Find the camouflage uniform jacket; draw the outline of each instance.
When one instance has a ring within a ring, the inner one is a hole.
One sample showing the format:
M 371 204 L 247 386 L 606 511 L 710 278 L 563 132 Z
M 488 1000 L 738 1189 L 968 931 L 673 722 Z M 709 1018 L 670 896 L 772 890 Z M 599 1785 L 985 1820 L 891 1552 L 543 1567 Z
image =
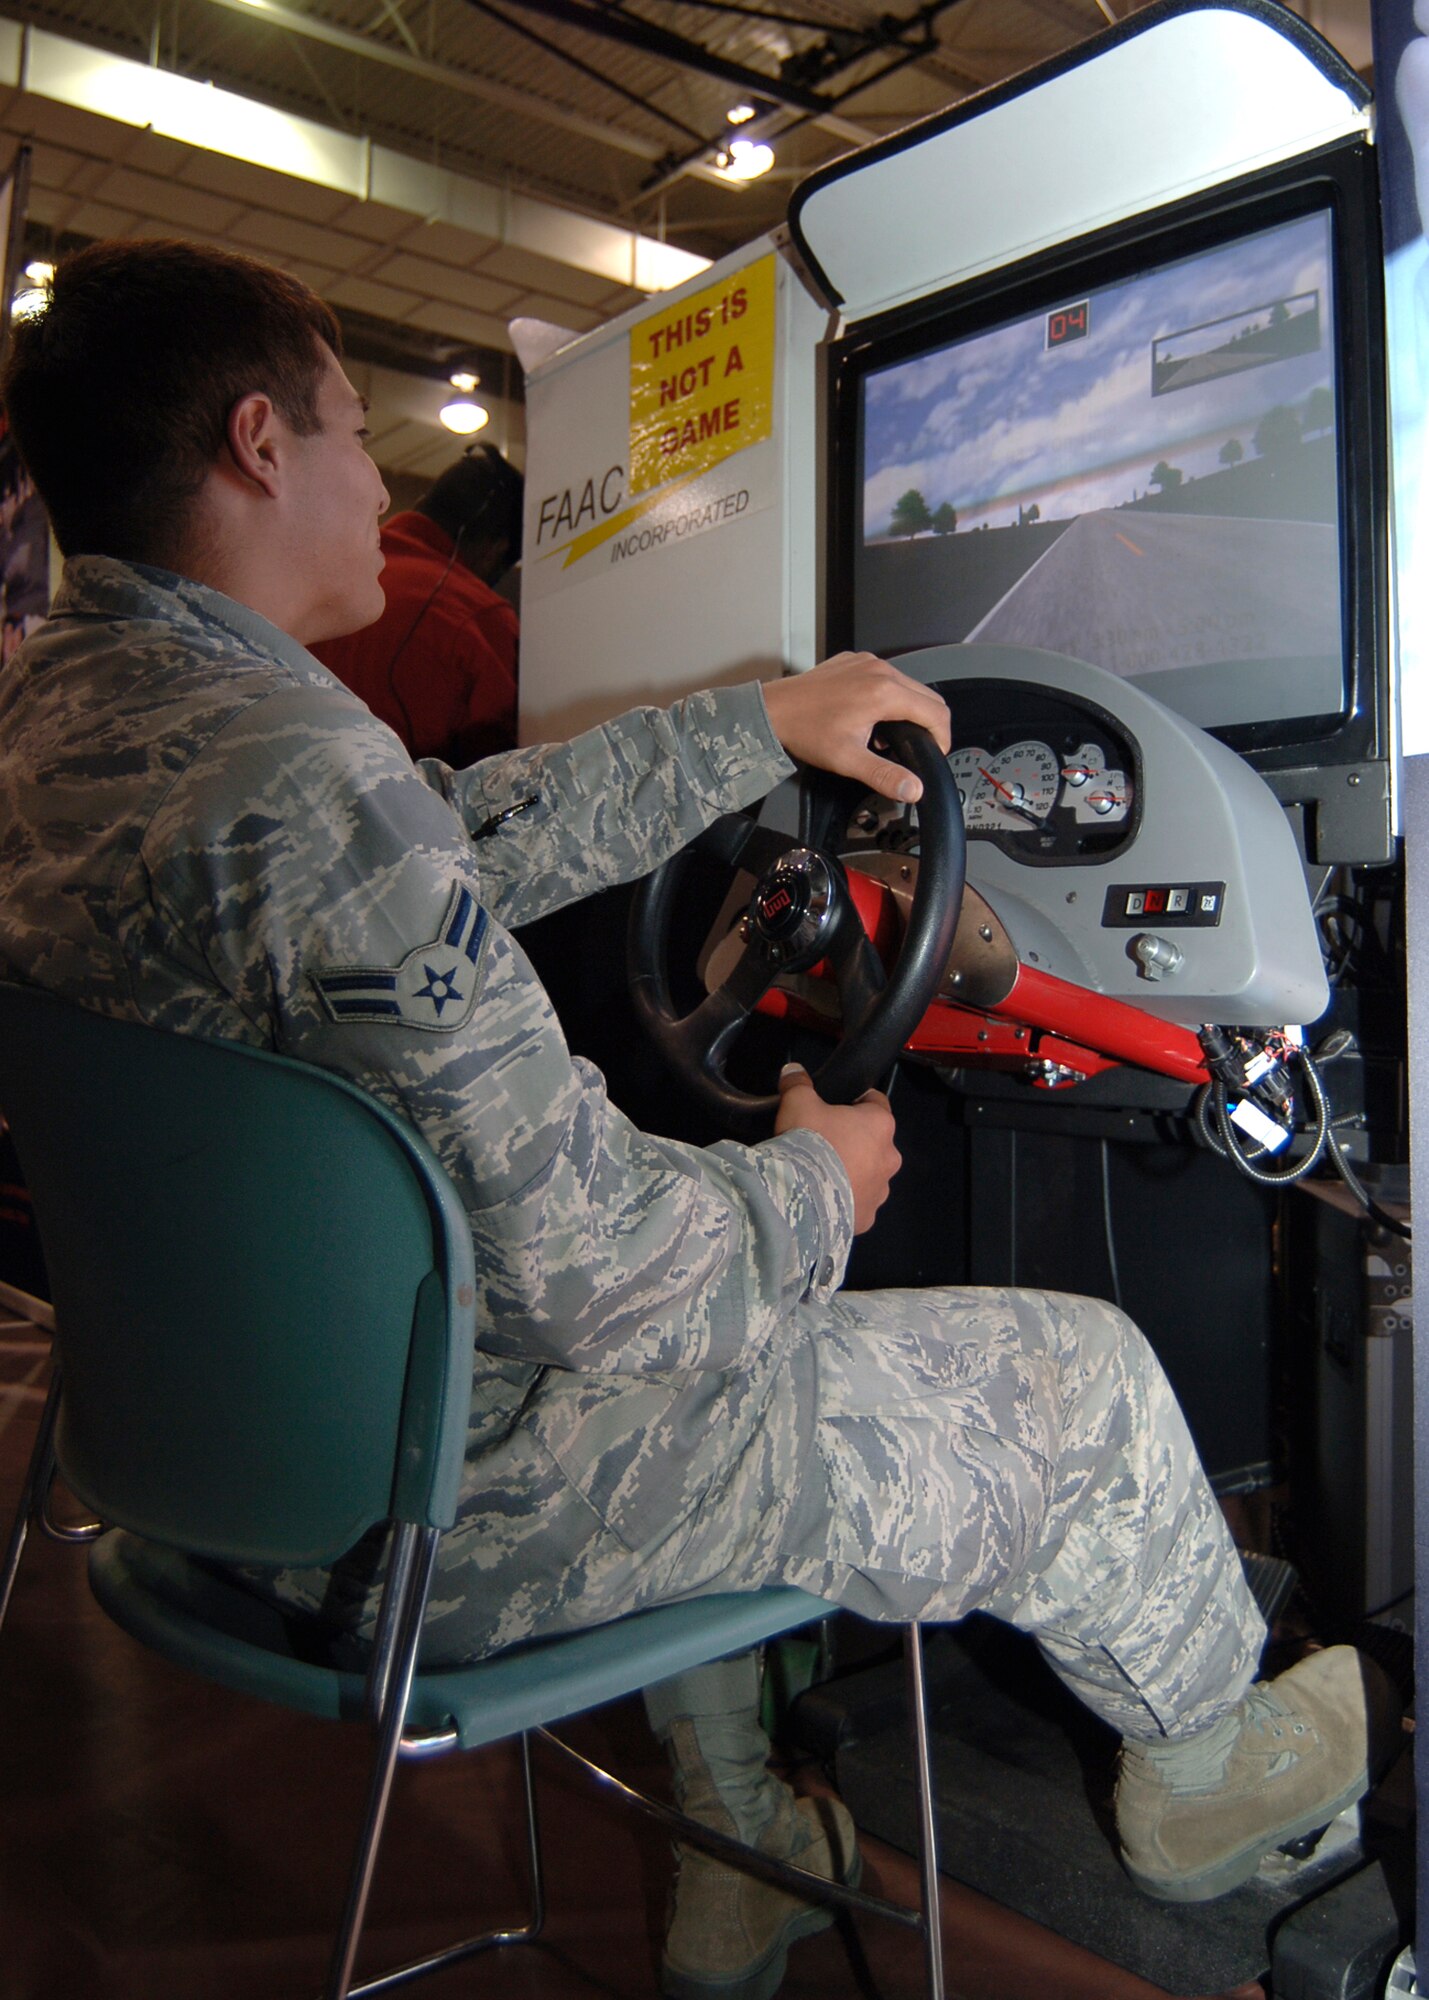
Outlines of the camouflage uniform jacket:
M 648 872 L 717 815 L 757 799 L 789 770 L 754 684 L 631 713 L 567 744 L 508 753 L 461 772 L 410 761 L 395 737 L 298 644 L 226 596 L 164 572 L 89 556 L 71 561 L 51 618 L 0 678 L 0 972 L 153 1025 L 263 1045 L 348 1075 L 421 1128 L 454 1180 L 471 1217 L 481 1299 L 469 1469 L 489 1505 L 499 1489 L 512 1536 L 557 1536 L 537 1565 L 549 1582 L 522 1606 L 492 1607 L 492 1644 L 550 1622 L 580 1622 L 575 1541 L 595 1526 L 669 1575 L 683 1530 L 738 1456 L 775 1425 L 779 1478 L 797 1482 L 814 1423 L 805 1314 L 841 1280 L 852 1227 L 848 1183 L 833 1151 L 812 1133 L 702 1149 L 644 1136 L 609 1101 L 599 1072 L 570 1056 L 544 990 L 508 930 L 589 892 Z

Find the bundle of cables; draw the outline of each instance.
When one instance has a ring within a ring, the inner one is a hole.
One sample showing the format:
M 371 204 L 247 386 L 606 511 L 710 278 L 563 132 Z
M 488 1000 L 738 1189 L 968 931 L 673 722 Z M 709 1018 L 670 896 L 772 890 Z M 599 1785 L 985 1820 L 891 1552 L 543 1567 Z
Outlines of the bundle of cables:
M 1338 1137 L 1321 1069 L 1352 1051 L 1355 1040 L 1344 1030 L 1334 1032 L 1312 1053 L 1296 1029 L 1232 1030 L 1207 1025 L 1199 1037 L 1211 1080 L 1198 1094 L 1194 1111 L 1206 1143 L 1248 1178 L 1262 1186 L 1279 1187 L 1303 1180 L 1326 1160 L 1370 1217 L 1385 1230 L 1408 1240 L 1412 1231 L 1375 1200 L 1358 1176 Z M 1294 1150 L 1281 1164 L 1272 1164 L 1279 1153 L 1293 1146 Z

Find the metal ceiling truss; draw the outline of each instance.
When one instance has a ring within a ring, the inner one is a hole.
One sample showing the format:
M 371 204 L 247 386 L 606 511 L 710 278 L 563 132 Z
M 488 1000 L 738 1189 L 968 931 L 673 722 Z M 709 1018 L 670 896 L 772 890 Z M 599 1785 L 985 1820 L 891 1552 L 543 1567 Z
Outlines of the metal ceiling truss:
M 646 202 L 686 177 L 723 181 L 713 162 L 729 134 L 707 135 L 516 17 L 532 13 L 605 40 L 620 43 L 671 67 L 723 83 L 761 107 L 761 115 L 744 129 L 749 137 L 777 137 L 812 122 L 852 146 L 867 143 L 869 129 L 841 112 L 841 107 L 904 68 L 931 62 L 966 91 L 981 87 L 982 79 L 958 68 L 955 57 L 939 42 L 935 23 L 963 0 L 926 0 L 907 15 L 883 14 L 865 27 L 832 26 L 796 11 L 745 4 L 745 0 L 684 0 L 714 15 L 775 24 L 818 36 L 765 72 L 729 59 L 702 42 L 657 24 L 618 0 L 465 0 L 465 5 L 678 135 L 683 145 L 662 144 L 654 132 L 639 133 L 424 55 L 394 0 L 381 0 L 374 24 L 385 17 L 396 27 L 404 46 L 336 25 L 275 0 L 209 0 L 211 4 L 491 104 L 643 161 L 649 169 L 631 206 Z M 1035 11 L 1062 15 L 1068 0 L 1032 0 Z M 852 71 L 862 71 L 840 91 L 827 87 Z M 1087 0 L 1105 15 L 1110 0 Z
M 773 74 L 732 62 L 700 42 L 661 27 L 614 0 L 514 0 L 517 5 L 730 84 L 745 93 L 764 97 L 813 118 L 831 107 L 814 86 L 887 49 L 912 50 L 915 60 L 938 52 L 933 22 L 961 0 L 929 0 L 906 18 L 886 14 L 867 28 L 831 28 L 805 17 L 731 4 L 731 0 L 688 0 L 690 4 L 718 13 L 731 13 L 822 32 L 819 40 L 785 58 Z
M 762 119 L 747 132 L 787 131 L 810 121 L 837 127 L 838 135 L 860 145 L 869 136 L 863 129 L 835 116 L 841 104 L 900 69 L 943 53 L 934 28 L 938 19 L 962 0 L 927 0 L 907 17 L 885 14 L 866 28 L 831 28 L 805 17 L 735 4 L 735 0 L 687 0 L 709 11 L 821 31 L 819 40 L 785 58 L 772 75 L 729 60 L 703 44 L 655 24 L 614 0 L 512 0 L 513 5 L 635 48 L 662 61 L 726 82 L 743 94 L 795 114 L 791 120 Z M 722 139 L 704 138 L 682 154 L 668 153 L 655 166 L 639 191 L 645 200 L 661 192 L 687 174 L 707 172 Z M 815 87 L 886 53 L 894 58 L 840 93 L 828 96 Z M 466 1 L 487 11 L 486 0 Z
M 265 0 L 257 16 L 251 0 L 208 0 L 211 5 L 362 58 L 420 80 L 477 99 L 643 161 L 655 171 L 662 171 L 672 154 L 656 137 L 633 132 L 611 121 L 595 119 L 531 93 L 413 52 L 410 33 L 404 35 L 405 49 L 362 32 L 347 29 L 282 4 L 282 0 Z M 722 179 L 707 162 L 714 143 L 702 138 L 695 128 L 633 92 L 487 0 L 465 0 L 468 5 L 596 84 L 630 102 L 647 117 L 664 124 L 694 143 L 685 172 L 715 181 Z M 841 135 L 861 144 L 868 135 L 845 124 Z
M 466 4 L 542 50 L 600 87 L 618 95 L 644 114 L 671 126 L 686 138 L 699 142 L 701 136 L 696 130 L 636 92 L 617 82 L 537 30 L 486 0 L 466 0 Z
M 756 93 L 808 114 L 816 114 L 824 103 L 813 89 L 730 61 L 701 43 L 661 27 L 609 0 L 514 0 L 518 6 L 607 40 L 619 42 L 667 63 L 688 68 L 724 82 L 743 94 Z

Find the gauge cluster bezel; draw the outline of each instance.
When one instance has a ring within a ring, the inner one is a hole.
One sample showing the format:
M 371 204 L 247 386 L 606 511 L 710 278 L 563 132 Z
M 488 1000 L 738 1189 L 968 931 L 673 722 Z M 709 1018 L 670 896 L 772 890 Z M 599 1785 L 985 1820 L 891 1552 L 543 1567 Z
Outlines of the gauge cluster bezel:
M 1097 704 L 1026 680 L 969 678 L 934 684 L 948 702 L 952 718 L 953 749 L 949 761 L 958 777 L 960 753 L 976 748 L 989 759 L 974 778 L 985 794 L 977 812 L 968 815 L 968 841 L 991 844 L 1025 866 L 1042 867 L 1097 865 L 1115 860 L 1135 841 L 1143 813 L 1143 771 L 1140 747 L 1124 725 Z M 1126 816 L 1106 823 L 1078 821 L 1075 814 L 1077 793 L 1066 772 L 1066 763 L 1091 741 L 1107 753 L 1105 767 L 1123 772 L 1132 792 Z M 1025 777 L 1006 787 L 1008 804 L 1001 805 L 991 797 L 1018 767 L 1005 761 L 1019 747 L 1038 753 L 1048 750 L 1057 771 L 1056 796 L 1044 812 L 1036 809 L 1047 784 L 1041 753 L 1023 759 L 1037 788 L 1029 791 Z M 1027 827 L 981 823 L 980 812 L 987 809 L 1027 815 Z M 887 831 L 881 827 L 868 844 L 888 845 Z M 860 829 L 853 827 L 849 838 L 858 846 Z

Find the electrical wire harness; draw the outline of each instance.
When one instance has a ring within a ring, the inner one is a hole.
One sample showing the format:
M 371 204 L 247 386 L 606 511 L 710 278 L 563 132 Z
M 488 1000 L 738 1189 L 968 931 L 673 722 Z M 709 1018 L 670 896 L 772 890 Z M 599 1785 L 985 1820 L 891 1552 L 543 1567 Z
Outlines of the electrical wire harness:
M 1382 1228 L 1408 1241 L 1411 1228 L 1379 1205 L 1360 1179 L 1337 1134 L 1322 1068 L 1354 1050 L 1354 1036 L 1341 1029 L 1329 1035 L 1312 1054 L 1299 1028 L 1259 1030 L 1206 1026 L 1198 1034 L 1211 1080 L 1198 1094 L 1194 1112 L 1207 1145 L 1258 1185 L 1277 1188 L 1305 1179 L 1326 1161 L 1369 1216 Z M 1284 1163 L 1272 1164 L 1284 1150 Z

